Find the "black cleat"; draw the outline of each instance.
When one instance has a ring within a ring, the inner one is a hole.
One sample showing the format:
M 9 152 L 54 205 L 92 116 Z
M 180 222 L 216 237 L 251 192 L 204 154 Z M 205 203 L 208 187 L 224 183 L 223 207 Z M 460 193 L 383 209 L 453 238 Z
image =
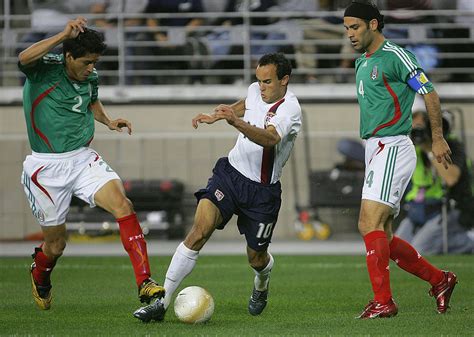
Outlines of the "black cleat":
M 249 313 L 254 316 L 259 315 L 260 315 L 266 306 L 267 305 L 268 289 L 263 291 L 259 291 L 254 288 L 256 287 L 254 287 L 248 306 Z
M 159 321 L 163 321 L 166 311 L 163 304 L 160 299 L 157 299 L 154 303 L 138 309 L 133 313 L 133 316 L 145 323 L 147 323 L 153 320 Z

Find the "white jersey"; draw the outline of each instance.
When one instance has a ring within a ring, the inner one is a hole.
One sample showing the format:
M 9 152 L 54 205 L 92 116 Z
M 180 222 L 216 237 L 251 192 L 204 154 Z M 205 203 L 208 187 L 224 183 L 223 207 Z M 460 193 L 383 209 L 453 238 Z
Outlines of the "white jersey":
M 265 149 L 260 145 L 256 144 L 241 133 L 239 135 L 236 143 L 233 149 L 229 152 L 228 158 L 231 165 L 246 177 L 254 181 L 265 184 L 272 184 L 279 181 L 282 173 L 282 169 L 288 159 L 296 138 L 301 126 L 301 108 L 296 97 L 291 91 L 287 90 L 286 95 L 278 101 L 270 104 L 266 103 L 262 100 L 258 83 L 256 82 L 249 86 L 245 106 L 246 110 L 243 119 L 245 122 L 262 129 L 269 125 L 274 126 L 280 137 L 281 141 L 274 147 Z

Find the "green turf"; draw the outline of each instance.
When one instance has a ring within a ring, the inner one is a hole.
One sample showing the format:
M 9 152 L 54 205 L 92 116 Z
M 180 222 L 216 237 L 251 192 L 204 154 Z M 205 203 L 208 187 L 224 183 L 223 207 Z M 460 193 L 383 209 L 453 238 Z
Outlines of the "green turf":
M 139 305 L 130 264 L 127 257 L 63 257 L 58 264 L 53 275 L 53 305 L 50 311 L 39 311 L 31 298 L 28 268 L 31 260 L 26 258 L 0 258 L 0 336 L 244 336 L 461 336 L 472 336 L 474 332 L 474 256 L 443 256 L 429 258 L 438 266 L 455 271 L 460 280 L 452 299 L 452 308 L 447 315 L 436 314 L 434 300 L 427 295 L 429 285 L 391 265 L 392 287 L 394 296 L 399 305 L 399 314 L 396 318 L 365 321 L 353 319 L 363 308 L 371 296 L 364 256 L 276 256 L 270 290 L 269 305 L 260 317 L 251 317 L 247 311 L 247 303 L 252 287 L 253 274 L 248 266 L 245 256 L 201 256 L 193 273 L 181 285 L 199 285 L 208 289 L 214 297 L 216 306 L 214 315 L 209 323 L 201 325 L 187 325 L 179 322 L 171 309 L 167 314 L 165 322 L 144 324 L 132 317 L 132 313 Z M 162 279 L 170 257 L 152 257 L 151 262 L 157 281 Z

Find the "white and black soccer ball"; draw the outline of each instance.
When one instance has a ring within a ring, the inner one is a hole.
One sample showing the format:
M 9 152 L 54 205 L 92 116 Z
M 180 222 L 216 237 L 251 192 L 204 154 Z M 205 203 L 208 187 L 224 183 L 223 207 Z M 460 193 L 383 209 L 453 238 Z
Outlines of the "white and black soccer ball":
M 174 308 L 175 314 L 181 322 L 192 324 L 203 323 L 209 321 L 214 311 L 214 302 L 213 298 L 209 292 L 203 288 L 198 286 L 190 286 L 180 291 L 176 297 L 174 304 Z

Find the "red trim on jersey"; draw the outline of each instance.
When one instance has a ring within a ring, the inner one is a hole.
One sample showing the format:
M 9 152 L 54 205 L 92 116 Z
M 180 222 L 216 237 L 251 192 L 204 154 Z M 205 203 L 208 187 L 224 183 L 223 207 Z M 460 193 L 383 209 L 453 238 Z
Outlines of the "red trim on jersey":
M 385 146 L 385 144 L 380 141 L 378 143 L 379 149 L 376 154 L 377 156 L 382 150 L 383 152 L 383 150 Z
M 275 147 L 274 146 L 263 149 L 261 169 L 261 183 L 266 184 L 270 184 L 272 176 L 274 163 L 275 153 Z M 268 111 L 276 115 L 276 111 L 281 104 L 286 100 L 283 98 L 272 106 Z M 265 127 L 266 129 L 266 124 Z
M 33 129 L 44 142 L 46 143 L 50 150 L 54 152 L 54 151 L 48 139 L 36 126 L 34 118 L 34 113 L 36 108 L 43 99 L 52 91 L 56 88 L 59 83 L 60 82 L 56 82 L 53 86 L 49 88 L 38 96 L 33 102 L 30 114 L 31 124 L 33 128 Z
M 374 136 L 377 132 L 383 128 L 388 127 L 397 123 L 400 119 L 402 115 L 401 109 L 400 108 L 400 104 L 397 96 L 393 90 L 390 86 L 384 74 L 382 72 L 382 76 L 384 83 L 384 84 L 387 89 L 392 97 L 394 104 L 395 109 L 394 118 L 388 122 L 380 125 L 372 132 L 372 136 Z
M 94 134 L 85 145 L 85 146 L 89 146 L 93 139 L 94 139 Z
M 44 167 L 45 166 L 41 166 L 40 168 L 35 171 L 31 177 L 32 182 L 50 199 L 54 206 L 54 202 L 47 190 L 38 182 L 38 178 L 37 177 L 39 173 Z

